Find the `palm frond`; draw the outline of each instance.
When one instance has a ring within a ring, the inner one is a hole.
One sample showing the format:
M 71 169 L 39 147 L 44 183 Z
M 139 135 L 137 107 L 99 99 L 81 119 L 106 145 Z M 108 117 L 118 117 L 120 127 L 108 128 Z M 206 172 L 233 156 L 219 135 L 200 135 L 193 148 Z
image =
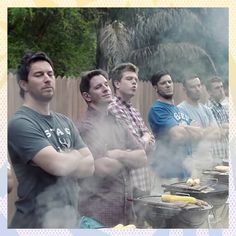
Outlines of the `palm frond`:
M 100 38 L 99 36 L 100 43 L 99 43 L 101 51 L 103 52 L 104 57 L 108 60 L 112 60 L 114 64 L 118 63 L 122 61 L 122 59 L 127 57 L 127 54 L 130 50 L 130 43 L 132 31 L 127 29 L 124 23 L 117 21 L 115 21 L 110 24 L 108 24 L 103 28 L 101 29 L 100 34 Z
M 142 74 L 146 76 L 144 78 L 149 77 L 160 69 L 168 69 L 175 72 L 182 71 L 181 74 L 199 73 L 212 74 L 216 74 L 216 69 L 214 64 L 211 58 L 205 50 L 196 45 L 188 43 L 170 43 L 166 44 L 158 44 L 151 47 L 147 47 L 133 51 L 130 55 L 130 61 L 143 68 Z
M 158 41 L 161 42 L 163 38 L 168 38 L 169 33 L 175 31 L 180 31 L 181 34 L 186 33 L 192 33 L 193 29 L 201 31 L 205 34 L 208 34 L 208 32 L 197 15 L 187 9 L 175 9 L 172 8 L 160 11 L 146 18 L 141 16 L 139 22 L 136 26 L 134 38 L 134 42 L 135 46 L 133 47 L 139 47 L 146 44 L 150 44 L 154 41 Z

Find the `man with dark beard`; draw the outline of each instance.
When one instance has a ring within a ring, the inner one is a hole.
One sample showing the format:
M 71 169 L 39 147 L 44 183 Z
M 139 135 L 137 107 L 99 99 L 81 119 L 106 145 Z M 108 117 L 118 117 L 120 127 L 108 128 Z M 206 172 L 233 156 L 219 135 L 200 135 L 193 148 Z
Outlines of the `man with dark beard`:
M 16 211 L 10 226 L 12 228 L 75 227 L 76 225 L 68 225 L 64 224 L 67 219 L 63 210 L 59 211 L 65 207 L 77 209 L 77 198 L 71 198 L 73 188 L 76 196 L 78 185 L 78 179 L 93 175 L 94 169 L 94 160 L 92 154 L 82 140 L 77 129 L 71 120 L 62 114 L 54 112 L 50 110 L 50 104 L 55 92 L 55 80 L 53 64 L 50 58 L 43 52 L 26 53 L 21 60 L 17 70 L 17 79 L 20 89 L 20 94 L 24 101 L 23 106 L 19 108 L 9 122 L 8 129 L 8 149 L 11 161 L 18 183 L 16 207 Z M 49 209 L 57 209 L 57 213 L 45 222 L 45 217 L 49 213 Z
M 191 142 L 199 140 L 202 136 L 202 129 L 194 125 L 194 123 L 184 111 L 174 105 L 173 95 L 174 93 L 173 81 L 170 75 L 167 71 L 161 71 L 151 77 L 151 82 L 158 95 L 158 99 L 152 104 L 148 114 L 148 121 L 157 142 L 156 150 L 153 155 L 152 165 L 155 169 L 157 174 L 161 179 L 165 179 L 165 184 L 168 178 L 172 181 L 184 179 L 190 175 L 189 171 L 184 166 L 184 161 L 187 157 L 191 157 L 192 152 L 191 147 Z

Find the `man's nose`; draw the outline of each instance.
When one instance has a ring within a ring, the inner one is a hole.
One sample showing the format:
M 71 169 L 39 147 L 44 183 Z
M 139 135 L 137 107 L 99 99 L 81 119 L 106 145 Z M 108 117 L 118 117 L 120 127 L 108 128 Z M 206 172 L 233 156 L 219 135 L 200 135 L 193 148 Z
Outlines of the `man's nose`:
M 51 82 L 51 78 L 46 72 L 44 75 L 44 82 L 47 83 Z
M 108 90 L 108 86 L 104 85 L 103 86 L 103 92 L 107 92 Z

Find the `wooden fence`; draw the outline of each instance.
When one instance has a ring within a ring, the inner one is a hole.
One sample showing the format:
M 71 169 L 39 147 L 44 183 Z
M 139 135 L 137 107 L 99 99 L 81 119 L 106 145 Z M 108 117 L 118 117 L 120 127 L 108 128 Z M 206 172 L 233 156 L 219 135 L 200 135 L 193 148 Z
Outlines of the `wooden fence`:
M 51 103 L 51 109 L 58 112 L 62 113 L 69 117 L 76 123 L 82 119 L 87 107 L 87 106 L 80 93 L 79 88 L 80 78 L 64 78 L 58 77 L 56 80 L 56 92 L 54 97 Z M 132 101 L 134 105 L 140 112 L 146 123 L 148 109 L 156 98 L 156 94 L 150 82 L 146 82 L 140 81 L 137 92 L 135 96 Z M 15 75 L 9 73 L 8 78 L 8 117 L 11 117 L 16 110 L 21 106 L 23 102 L 19 94 L 19 89 L 18 85 L 16 81 Z M 176 104 L 180 103 L 181 101 L 185 99 L 185 93 L 183 92 L 182 83 L 175 83 L 175 92 L 174 99 Z M 207 94 L 204 87 L 202 98 L 203 103 L 207 99 Z M 109 81 L 111 88 L 111 82 Z
M 87 108 L 87 105 L 83 99 L 80 93 L 79 88 L 80 78 L 64 78 L 58 77 L 56 80 L 56 92 L 54 97 L 51 103 L 51 109 L 58 112 L 62 113 L 69 117 L 76 123 L 77 123 L 82 119 Z M 146 124 L 147 124 L 147 113 L 150 106 L 156 99 L 156 93 L 152 87 L 150 82 L 145 82 L 139 81 L 138 91 L 132 101 L 134 105 L 140 112 Z M 9 73 L 8 78 L 8 119 L 12 116 L 17 109 L 22 105 L 23 101 L 19 94 L 19 88 L 16 79 L 15 75 Z M 8 223 L 11 219 L 15 209 L 14 204 L 16 197 L 16 186 L 11 194 L 8 195 Z M 174 84 L 175 89 L 175 93 L 174 97 L 176 105 L 185 99 L 185 94 L 183 90 L 182 84 L 178 83 Z M 203 103 L 207 98 L 207 93 L 204 87 L 202 98 Z M 111 81 L 109 81 L 110 87 L 111 85 Z

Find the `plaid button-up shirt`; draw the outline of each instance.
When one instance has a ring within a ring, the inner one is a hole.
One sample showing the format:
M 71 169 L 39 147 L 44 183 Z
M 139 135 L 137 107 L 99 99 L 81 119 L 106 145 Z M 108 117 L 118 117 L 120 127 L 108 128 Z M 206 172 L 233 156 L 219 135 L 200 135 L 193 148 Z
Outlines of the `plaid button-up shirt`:
M 125 123 L 129 130 L 136 138 L 142 145 L 144 148 L 145 146 L 143 139 L 142 141 L 142 136 L 147 132 L 151 135 L 152 135 L 149 130 L 146 126 L 139 112 L 133 106 L 131 102 L 127 102 L 123 101 L 118 97 L 114 97 L 113 101 L 109 106 L 108 110 L 114 115 L 115 115 L 118 120 L 123 120 L 121 121 Z M 141 190 L 149 192 L 151 189 L 151 181 L 150 172 L 147 166 L 142 168 L 139 168 L 131 171 L 131 179 L 134 187 L 136 187 Z
M 222 127 L 222 124 L 227 123 L 229 123 L 229 116 L 224 107 L 224 106 L 210 98 L 207 103 L 207 105 L 211 110 L 217 123 L 219 127 Z M 223 137 L 218 141 L 214 144 L 213 153 L 214 157 L 218 158 L 220 160 L 229 158 L 228 157 L 228 135 L 227 137 Z

